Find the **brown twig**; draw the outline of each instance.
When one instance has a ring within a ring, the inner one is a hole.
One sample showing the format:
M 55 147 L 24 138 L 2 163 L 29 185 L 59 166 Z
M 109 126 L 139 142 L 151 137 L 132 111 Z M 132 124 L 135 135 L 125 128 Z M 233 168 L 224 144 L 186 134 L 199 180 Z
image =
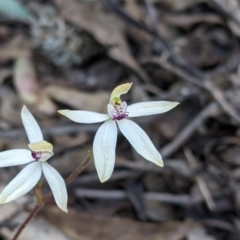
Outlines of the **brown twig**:
M 177 194 L 163 193 L 149 192 L 145 192 L 143 198 L 144 196 L 145 201 L 148 200 L 159 202 L 176 205 L 181 206 L 186 206 L 184 207 L 191 205 L 191 206 L 202 203 L 204 199 L 202 195 L 196 196 L 198 197 L 192 198 L 186 194 Z M 113 190 L 109 191 L 110 190 L 88 189 L 79 188 L 75 190 L 75 195 L 80 198 L 98 199 L 111 200 L 119 200 L 128 199 L 128 195 L 126 191 L 117 190 Z M 216 192 L 215 192 L 211 195 L 215 198 L 219 198 L 226 195 L 230 195 L 231 191 L 229 189 L 225 189 L 227 190 Z
M 181 147 L 189 138 L 195 131 L 197 128 L 201 126 L 205 119 L 206 119 L 211 115 L 215 113 L 218 109 L 219 108 L 216 102 L 212 101 L 214 102 L 209 103 L 196 117 L 194 117 L 192 121 L 175 137 L 173 141 L 172 141 L 168 144 L 162 149 L 160 151 L 163 157 L 165 158 L 170 156 L 171 155 Z
M 41 206 L 37 204 L 29 214 L 27 218 L 25 220 L 20 226 L 17 231 L 12 240 L 17 240 L 19 236 L 24 229 L 27 225 L 35 216 L 42 208 L 52 197 L 53 196 L 52 192 L 50 192 L 44 196 Z M 66 185 L 70 184 L 85 168 L 90 160 L 91 160 L 93 155 L 92 154 L 90 151 L 87 157 L 77 169 L 65 180 Z
M 128 195 L 127 192 L 118 190 L 113 190 L 109 191 L 107 190 L 87 189 L 80 189 L 80 188 L 75 191 L 76 196 L 80 198 L 84 198 L 103 199 L 117 200 L 128 199 Z M 187 205 L 189 201 L 189 196 L 187 195 L 177 195 L 166 193 L 145 193 L 144 195 L 144 199 L 147 200 L 153 200 L 159 202 L 161 202 L 183 206 Z
M 47 128 L 43 128 L 42 133 L 43 131 L 44 136 L 48 136 L 55 135 L 55 136 L 60 135 L 64 133 L 67 134 L 85 132 L 93 133 L 96 132 L 96 131 L 100 125 L 99 124 L 95 124 L 89 125 L 80 126 L 76 124 L 65 124 L 59 123 Z M 18 137 L 19 138 L 26 138 L 26 134 L 25 130 L 19 129 L 11 129 L 13 130 L 4 131 L 0 131 L 0 137 L 10 139 Z
M 201 175 L 197 175 L 195 178 L 201 192 L 205 200 L 208 207 L 211 211 L 215 211 L 216 210 L 216 206 L 211 194 L 204 179 Z M 194 156 L 192 152 L 189 148 L 184 148 L 184 153 L 191 167 L 197 167 L 198 165 L 197 160 Z

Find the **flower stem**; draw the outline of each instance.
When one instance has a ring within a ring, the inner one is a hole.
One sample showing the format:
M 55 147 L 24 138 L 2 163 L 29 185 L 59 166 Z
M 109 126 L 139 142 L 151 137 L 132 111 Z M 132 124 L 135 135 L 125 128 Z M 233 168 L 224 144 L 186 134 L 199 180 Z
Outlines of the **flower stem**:
M 53 196 L 52 192 L 50 192 L 44 196 L 41 204 L 37 203 L 36 205 L 29 214 L 28 216 L 25 220 L 20 226 L 17 231 L 12 240 L 17 240 L 22 231 L 24 230 L 27 225 L 35 216 L 41 209 Z M 93 156 L 92 152 L 89 152 L 87 157 L 77 169 L 66 179 L 65 180 L 66 185 L 70 184 L 85 168 L 90 160 L 91 160 Z
M 37 201 L 38 205 L 41 205 L 43 203 L 42 192 L 42 177 L 41 177 L 35 188 L 35 194 Z

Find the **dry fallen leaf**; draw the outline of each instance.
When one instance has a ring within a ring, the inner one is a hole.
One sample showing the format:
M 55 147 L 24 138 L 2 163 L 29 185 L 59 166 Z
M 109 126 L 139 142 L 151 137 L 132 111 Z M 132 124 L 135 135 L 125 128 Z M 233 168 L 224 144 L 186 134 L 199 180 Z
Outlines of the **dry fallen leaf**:
M 134 240 L 132 239 L 144 240 L 148 239 L 155 240 L 179 240 L 184 238 L 188 232 L 195 228 L 197 224 L 191 221 L 183 222 L 153 223 L 143 223 L 131 220 L 124 218 L 106 218 L 78 212 L 73 209 L 69 209 L 69 213 L 67 215 L 57 210 L 57 208 L 45 208 L 42 213 L 45 218 L 52 224 L 58 228 L 74 240 L 107 240 L 105 239 L 117 240 L 121 239 L 126 240 Z
M 54 84 L 48 86 L 45 90 L 50 97 L 57 101 L 65 104 L 72 108 L 77 109 L 83 109 L 91 111 L 106 112 L 107 110 L 107 104 L 109 101 L 109 92 L 103 92 L 87 93 L 83 91 L 79 91 L 71 88 L 67 88 L 63 86 L 59 86 Z
M 30 52 L 23 52 L 16 60 L 16 61 L 14 69 L 14 83 L 17 90 L 21 98 L 25 104 L 34 106 L 35 107 L 40 111 L 46 114 L 51 115 L 55 114 L 56 110 L 56 106 L 55 105 L 49 98 L 41 88 L 38 83 L 36 79 L 37 79 L 36 73 L 33 65 L 32 64 L 32 60 Z

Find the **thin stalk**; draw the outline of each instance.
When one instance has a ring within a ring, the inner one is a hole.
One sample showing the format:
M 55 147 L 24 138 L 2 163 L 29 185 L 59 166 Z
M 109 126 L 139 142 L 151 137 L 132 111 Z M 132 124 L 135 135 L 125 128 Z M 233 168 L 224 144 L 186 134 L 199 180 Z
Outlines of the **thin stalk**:
M 41 177 L 35 188 L 35 194 L 37 201 L 38 205 L 41 205 L 43 203 L 42 190 L 42 177 Z

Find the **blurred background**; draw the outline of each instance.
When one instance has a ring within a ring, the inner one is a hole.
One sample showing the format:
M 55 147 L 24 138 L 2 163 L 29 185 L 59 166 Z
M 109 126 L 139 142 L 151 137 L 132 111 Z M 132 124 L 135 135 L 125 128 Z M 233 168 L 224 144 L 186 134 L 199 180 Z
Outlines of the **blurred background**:
M 119 133 L 118 137 L 115 169 L 111 179 L 102 185 L 99 181 L 92 160 L 82 174 L 68 187 L 69 199 L 69 213 L 67 214 L 56 208 L 52 199 L 24 231 L 19 239 L 24 240 L 40 239 L 49 240 L 135 240 L 238 240 L 240 235 L 240 61 L 240 1 L 236 0 L 38 0 L 0 0 L 0 151 L 17 148 L 26 148 L 28 143 L 25 131 L 21 123 L 20 112 L 24 103 L 37 119 L 42 129 L 46 140 L 53 144 L 55 156 L 48 161 L 66 178 L 85 159 L 92 146 L 93 139 L 99 124 L 84 125 L 75 123 L 56 113 L 57 109 L 81 109 L 105 113 L 110 94 L 114 87 L 122 83 L 133 82 L 132 90 L 122 98 L 129 104 L 142 101 L 166 100 L 180 102 L 179 106 L 165 114 L 146 117 L 136 118 L 136 122 L 147 132 L 154 144 L 161 153 L 165 164 L 164 168 L 160 168 L 145 160 L 134 151 L 128 141 Z M 13 234 L 35 204 L 33 191 L 16 201 L 0 206 L 0 240 L 11 239 Z M 0 186 L 1 190 L 20 170 L 21 166 L 0 169 Z M 45 182 L 42 192 L 47 193 L 50 189 Z

